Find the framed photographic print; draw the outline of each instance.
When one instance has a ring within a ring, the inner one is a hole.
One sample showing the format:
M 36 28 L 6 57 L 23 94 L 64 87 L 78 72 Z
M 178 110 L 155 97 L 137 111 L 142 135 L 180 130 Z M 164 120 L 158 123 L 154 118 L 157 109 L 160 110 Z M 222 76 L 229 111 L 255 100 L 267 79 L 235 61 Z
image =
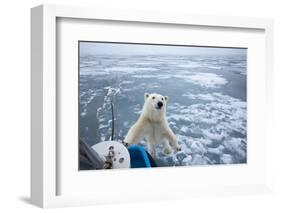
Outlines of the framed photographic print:
M 272 20 L 266 19 L 206 16 L 198 16 L 182 14 L 165 14 L 142 11 L 124 11 L 74 7 L 44 5 L 32 9 L 32 148 L 32 180 L 31 197 L 34 204 L 43 207 L 65 206 L 120 202 L 135 202 L 145 200 L 159 200 L 183 198 L 198 196 L 262 193 L 270 191 L 270 177 L 268 153 L 271 137 L 272 80 L 273 76 L 272 50 L 273 44 L 272 33 L 273 27 Z

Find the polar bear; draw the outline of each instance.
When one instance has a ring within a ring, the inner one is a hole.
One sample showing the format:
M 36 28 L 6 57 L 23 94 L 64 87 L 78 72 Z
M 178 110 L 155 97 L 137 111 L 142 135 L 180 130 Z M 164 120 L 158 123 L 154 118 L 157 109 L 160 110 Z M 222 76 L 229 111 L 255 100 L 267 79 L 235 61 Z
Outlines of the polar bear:
M 182 150 L 180 146 L 177 142 L 176 136 L 175 135 L 169 126 L 166 117 L 166 107 L 168 99 L 168 96 L 163 96 L 159 94 L 154 93 L 150 94 L 145 92 L 144 97 L 145 101 L 143 107 L 142 112 L 139 118 L 135 124 L 130 128 L 123 142 L 127 145 L 135 144 L 139 142 L 139 140 L 143 138 L 147 141 L 147 145 L 148 151 L 154 158 L 155 154 L 154 146 L 155 144 L 164 143 L 164 153 L 169 154 L 172 152 L 171 145 L 174 150 L 178 151 Z

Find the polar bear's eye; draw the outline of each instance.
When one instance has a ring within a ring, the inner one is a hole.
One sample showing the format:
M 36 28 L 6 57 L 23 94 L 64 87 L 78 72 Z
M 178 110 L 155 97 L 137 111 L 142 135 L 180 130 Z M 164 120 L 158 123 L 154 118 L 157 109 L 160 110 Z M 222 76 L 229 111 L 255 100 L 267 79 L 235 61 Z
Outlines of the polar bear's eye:
M 153 96 L 152 99 L 155 99 L 155 96 Z
M 162 96 L 161 100 L 163 101 L 164 100 Z

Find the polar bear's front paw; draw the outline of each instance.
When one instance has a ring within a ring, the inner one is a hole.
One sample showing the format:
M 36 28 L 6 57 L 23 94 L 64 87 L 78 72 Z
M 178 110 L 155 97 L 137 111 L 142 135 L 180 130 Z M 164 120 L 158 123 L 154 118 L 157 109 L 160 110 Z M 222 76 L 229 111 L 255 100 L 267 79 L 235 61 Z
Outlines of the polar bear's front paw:
M 165 148 L 164 151 L 164 153 L 168 155 L 172 153 L 172 149 L 170 148 Z
M 182 150 L 181 147 L 179 147 L 175 150 L 180 151 Z
M 175 148 L 176 151 L 181 151 L 182 149 L 180 145 L 178 144 L 176 144 L 174 148 Z
M 126 147 L 130 146 L 128 145 L 130 144 L 124 141 L 122 141 L 122 144 Z

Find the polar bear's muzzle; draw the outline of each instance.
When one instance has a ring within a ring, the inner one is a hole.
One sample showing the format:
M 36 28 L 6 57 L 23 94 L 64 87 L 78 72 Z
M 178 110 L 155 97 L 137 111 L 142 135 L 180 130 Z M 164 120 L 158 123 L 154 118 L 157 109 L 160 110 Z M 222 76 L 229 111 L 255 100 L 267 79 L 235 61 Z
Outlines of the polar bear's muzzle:
M 163 102 L 159 101 L 157 104 L 157 107 L 155 108 L 160 109 L 163 107 Z

